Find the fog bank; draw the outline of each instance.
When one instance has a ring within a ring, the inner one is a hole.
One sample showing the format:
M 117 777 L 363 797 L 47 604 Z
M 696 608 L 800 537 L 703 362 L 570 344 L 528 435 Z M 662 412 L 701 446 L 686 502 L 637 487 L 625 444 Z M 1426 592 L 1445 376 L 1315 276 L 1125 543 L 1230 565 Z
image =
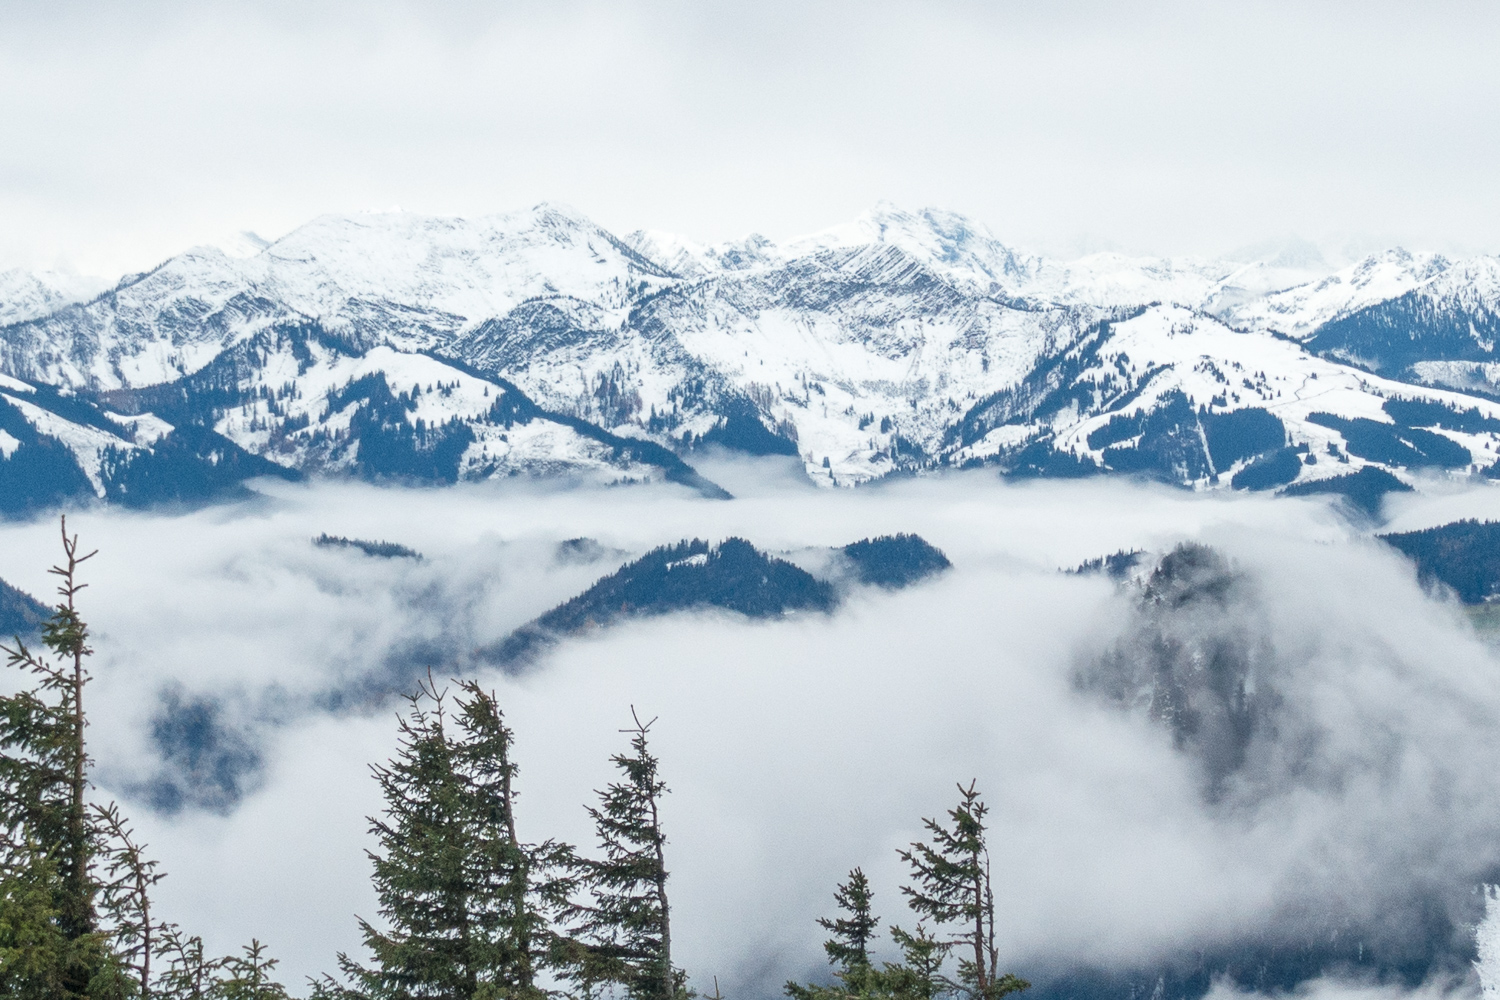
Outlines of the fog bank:
M 760 623 L 708 612 L 638 621 L 565 643 L 520 677 L 485 671 L 517 732 L 523 836 L 593 843 L 583 805 L 606 780 L 632 704 L 650 718 L 666 780 L 676 955 L 701 985 L 717 974 L 727 996 L 773 996 L 783 980 L 825 970 L 815 918 L 830 911 L 833 886 L 855 864 L 870 874 L 883 923 L 914 923 L 901 905 L 896 849 L 920 835 L 920 820 L 952 805 L 955 782 L 976 778 L 990 803 L 1000 945 L 1008 968 L 1037 979 L 1066 968 L 1136 969 L 1181 952 L 1347 931 L 1392 954 L 1433 946 L 1420 914 L 1437 914 L 1462 959 L 1500 854 L 1500 664 L 1455 605 L 1421 591 L 1408 564 L 1318 501 L 1215 495 L 1105 482 L 1002 485 L 991 475 L 954 475 L 852 491 L 812 491 L 728 466 L 713 472 L 742 498 L 714 503 L 673 487 L 560 491 L 510 484 L 419 490 L 277 484 L 249 504 L 170 516 L 87 511 L 68 522 L 99 549 L 83 604 L 97 636 L 92 728 L 101 793 L 120 796 L 166 871 L 161 909 L 223 951 L 255 936 L 269 943 L 291 981 L 333 967 L 334 951 L 358 949 L 354 913 L 373 917 L 364 817 L 381 806 L 366 767 L 394 750 L 396 705 L 382 695 L 425 669 L 464 671 L 467 656 L 653 546 L 684 538 L 742 536 L 769 551 L 842 544 L 874 534 L 914 531 L 947 552 L 955 568 L 906 592 L 860 591 L 836 613 Z M 1158 719 L 1079 680 L 1108 657 L 1143 656 L 1140 636 L 1167 635 L 1189 652 L 1221 641 L 1253 650 L 1255 678 L 1277 698 L 1217 793 L 1205 790 L 1204 758 Z M 1164 553 L 1185 539 L 1212 545 L 1239 580 L 1235 597 L 1180 622 L 1143 612 L 1139 590 L 1058 570 L 1124 548 Z M 203 706 L 241 763 L 238 788 L 194 798 L 209 765 L 162 737 L 163 704 Z M 43 597 L 56 548 L 56 524 L 0 525 L 0 577 Z M 1403 529 L 1500 511 L 1500 490 L 1400 499 L 1392 518 Z M 407 544 L 423 559 L 385 559 L 310 544 L 320 532 Z M 582 536 L 598 539 L 606 554 L 593 563 L 558 558 L 557 543 Z M 1475 988 L 1461 960 L 1433 990 Z M 173 812 L 151 796 L 166 781 L 186 796 Z

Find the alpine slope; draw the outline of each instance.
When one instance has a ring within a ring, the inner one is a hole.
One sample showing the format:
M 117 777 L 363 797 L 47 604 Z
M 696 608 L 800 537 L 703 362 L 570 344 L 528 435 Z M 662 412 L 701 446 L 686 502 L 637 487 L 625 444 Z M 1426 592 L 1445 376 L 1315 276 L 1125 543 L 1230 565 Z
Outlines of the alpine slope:
M 1487 475 L 1500 457 L 1500 259 L 1387 250 L 1334 272 L 1295 246 L 1247 261 L 1093 255 L 1062 263 L 1003 244 L 980 223 L 950 212 L 878 206 L 847 225 L 780 244 L 757 235 L 713 246 L 654 231 L 614 235 L 573 210 L 547 203 L 525 211 L 470 219 L 387 213 L 321 217 L 272 242 L 246 233 L 222 245 L 197 247 L 108 287 L 60 274 L 0 273 L 0 513 L 15 516 L 87 498 L 140 505 L 213 499 L 257 476 L 330 476 L 437 483 L 515 476 L 571 477 L 604 482 L 671 480 L 714 497 L 725 494 L 692 470 L 693 456 L 710 447 L 794 458 L 819 485 L 854 486 L 893 474 L 989 465 L 1008 477 L 1135 474 L 1198 489 L 1339 490 L 1362 474 L 1398 489 L 1429 477 Z

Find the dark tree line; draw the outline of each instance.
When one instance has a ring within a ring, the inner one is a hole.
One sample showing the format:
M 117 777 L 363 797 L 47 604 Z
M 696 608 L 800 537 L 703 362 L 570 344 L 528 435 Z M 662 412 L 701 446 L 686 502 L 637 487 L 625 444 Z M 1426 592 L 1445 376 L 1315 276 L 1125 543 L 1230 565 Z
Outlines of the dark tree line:
M 365 956 L 337 955 L 338 972 L 310 982 L 311 997 L 335 1000 L 594 1000 L 608 994 L 635 1000 L 691 1000 L 686 974 L 673 960 L 662 800 L 668 791 L 649 743 L 651 725 L 632 712 L 628 748 L 610 758 L 617 773 L 587 810 L 594 824 L 598 851 L 592 857 L 559 840 L 527 841 L 518 833 L 514 737 L 494 694 L 467 680 L 452 695 L 429 677 L 408 700 L 394 758 L 371 768 L 386 803 L 381 816 L 368 818 L 376 849 L 369 851 L 379 920 L 358 919 Z M 164 876 L 115 804 L 91 802 L 85 695 L 88 683 L 89 631 L 76 606 L 79 567 L 89 559 L 64 523 L 59 602 L 42 630 L 42 652 L 17 639 L 6 650 L 9 664 L 32 677 L 32 685 L 0 699 L 0 994 L 27 1000 L 288 1000 L 263 943 L 254 940 L 237 955 L 211 956 L 200 939 L 154 914 L 153 891 Z M 786 986 L 793 1000 L 934 1000 L 945 993 L 964 1000 L 997 1000 L 1028 985 L 998 969 L 983 803 L 971 783 L 947 824 L 925 821 L 932 840 L 900 853 L 914 871 L 905 895 L 918 920 L 915 931 L 889 928 L 903 961 L 875 966 L 868 948 L 878 932 L 868 881 L 858 868 L 835 895 L 844 916 L 819 922 L 834 935 L 826 946 L 839 986 Z M 958 949 L 954 979 L 944 975 L 945 960 Z M 941 938 L 927 930 L 928 923 L 956 932 Z

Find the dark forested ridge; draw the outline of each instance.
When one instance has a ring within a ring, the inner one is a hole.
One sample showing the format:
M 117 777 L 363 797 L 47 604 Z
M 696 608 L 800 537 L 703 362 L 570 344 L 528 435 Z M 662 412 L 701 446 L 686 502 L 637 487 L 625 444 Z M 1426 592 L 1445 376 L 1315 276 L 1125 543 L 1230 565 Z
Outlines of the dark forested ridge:
M 1074 575 L 1084 575 L 1103 574 L 1116 581 L 1123 581 L 1140 565 L 1147 554 L 1142 550 L 1128 550 L 1122 549 L 1112 554 L 1091 559 L 1065 572 Z
M 1462 520 L 1435 528 L 1378 536 L 1414 561 L 1423 584 L 1439 582 L 1452 588 L 1466 604 L 1484 603 L 1500 593 L 1500 523 Z
M 503 664 L 521 664 L 562 637 L 607 625 L 622 618 L 660 615 L 695 608 L 721 608 L 755 618 L 774 617 L 793 610 L 828 611 L 837 603 L 833 587 L 786 561 L 762 553 L 744 539 L 730 538 L 714 546 L 699 538 L 657 548 L 595 583 L 592 587 L 516 631 L 500 643 L 480 652 L 480 658 Z
M 512 633 L 502 641 L 479 652 L 479 659 L 511 666 L 521 666 L 562 638 L 608 625 L 623 618 L 653 616 L 700 608 L 718 608 L 754 618 L 771 618 L 798 611 L 829 612 L 837 606 L 845 581 L 896 590 L 947 569 L 951 564 L 942 552 L 914 534 L 867 538 L 838 549 L 834 578 L 822 579 L 792 563 L 760 551 L 744 539 L 730 538 L 714 545 L 698 538 L 655 549 L 595 583 L 592 587 Z
M 28 636 L 35 632 L 50 613 L 49 609 L 31 596 L 0 579 L 0 641 L 6 640 L 15 635 Z
M 1402 482 L 1389 472 L 1374 466 L 1364 466 L 1355 473 L 1294 484 L 1280 491 L 1286 496 L 1340 495 L 1354 508 L 1373 518 L 1378 518 L 1381 512 L 1385 495 L 1394 492 L 1412 492 L 1412 487 Z
M 845 546 L 840 550 L 854 567 L 854 575 L 859 583 L 878 586 L 890 589 L 898 589 L 950 568 L 951 563 L 942 552 L 917 535 L 903 533 L 894 535 L 863 539 Z
M 250 453 L 202 423 L 174 425 L 148 445 L 137 445 L 134 432 L 95 402 L 80 395 L 65 394 L 47 386 L 32 387 L 24 403 L 59 423 L 64 421 L 112 443 L 99 451 L 97 473 L 99 492 L 80 462 L 79 453 L 60 439 L 38 429 L 17 404 L 0 395 L 0 432 L 15 443 L 9 451 L 0 448 L 0 517 L 25 517 L 59 506 L 105 502 L 137 509 L 161 505 L 198 505 L 246 496 L 245 480 L 257 477 L 300 479 L 300 473 Z
M 1460 468 L 1472 463 L 1473 457 L 1469 450 L 1451 439 L 1427 430 L 1385 423 L 1365 418 L 1344 418 L 1329 413 L 1315 412 L 1308 415 L 1309 421 L 1339 432 L 1344 437 L 1346 451 L 1369 461 L 1413 468 L 1435 467 L 1446 468 Z
M 313 545 L 322 548 L 335 548 L 354 549 L 368 556 L 380 558 L 406 558 L 421 560 L 421 554 L 415 550 L 403 545 L 382 540 L 375 541 L 335 536 L 324 533 L 313 539 Z

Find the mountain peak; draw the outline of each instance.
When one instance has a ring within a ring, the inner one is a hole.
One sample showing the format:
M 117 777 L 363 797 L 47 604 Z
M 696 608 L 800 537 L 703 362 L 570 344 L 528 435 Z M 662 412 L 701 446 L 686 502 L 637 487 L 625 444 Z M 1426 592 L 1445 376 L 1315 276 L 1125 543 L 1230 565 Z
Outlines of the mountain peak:
M 947 280 L 978 294 L 1020 295 L 1023 285 L 1038 274 L 1047 264 L 1042 258 L 1019 251 L 1001 242 L 983 224 L 961 214 L 933 208 L 910 211 L 888 201 L 882 201 L 849 222 L 788 242 L 786 250 L 804 254 L 824 249 L 879 244 L 896 247 L 943 274 Z
M 1295 235 L 1283 239 L 1264 241 L 1243 247 L 1226 255 L 1226 259 L 1252 264 L 1261 264 L 1271 268 L 1325 273 L 1331 269 L 1320 247 L 1311 241 Z
M 243 230 L 210 242 L 206 246 L 216 249 L 229 258 L 244 259 L 256 256 L 272 245 L 271 241 L 250 230 Z
M 0 272 L 0 326 L 21 322 L 42 316 L 71 304 L 88 300 L 108 289 L 110 283 L 103 279 L 79 275 L 68 271 L 14 269 Z

